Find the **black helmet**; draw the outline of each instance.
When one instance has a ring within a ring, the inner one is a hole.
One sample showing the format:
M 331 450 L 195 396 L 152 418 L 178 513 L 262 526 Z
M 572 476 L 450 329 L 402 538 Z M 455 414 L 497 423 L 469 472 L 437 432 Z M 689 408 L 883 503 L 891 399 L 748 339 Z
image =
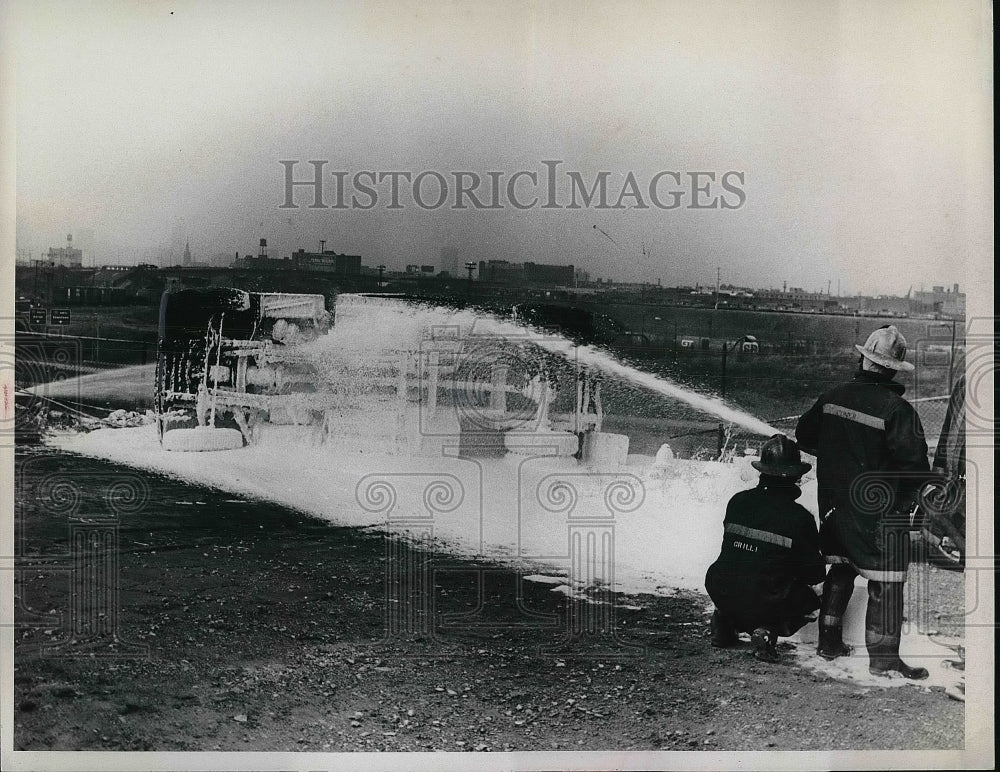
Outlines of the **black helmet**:
M 760 460 L 751 462 L 752 466 L 762 473 L 773 476 L 797 479 L 810 470 L 812 465 L 801 461 L 800 451 L 796 442 L 782 434 L 775 434 L 761 446 Z

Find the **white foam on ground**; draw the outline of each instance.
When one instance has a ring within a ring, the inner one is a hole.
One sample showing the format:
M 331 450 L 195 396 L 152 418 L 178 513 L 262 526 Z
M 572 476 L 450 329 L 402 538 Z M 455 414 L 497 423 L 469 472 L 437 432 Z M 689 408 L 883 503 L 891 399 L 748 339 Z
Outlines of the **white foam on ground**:
M 389 456 L 342 447 L 335 442 L 317 447 L 302 441 L 303 430 L 295 427 L 269 427 L 266 445 L 212 453 L 176 453 L 161 449 L 153 426 L 53 435 L 50 444 L 61 449 L 158 472 L 244 496 L 276 502 L 343 525 L 423 529 L 422 517 L 435 538 L 464 554 L 509 558 L 564 572 L 568 563 L 568 539 L 577 517 L 596 518 L 614 528 L 614 588 L 627 592 L 654 592 L 658 586 L 701 590 L 704 572 L 717 555 L 722 536 L 722 511 L 729 496 L 747 486 L 735 465 L 697 461 L 674 461 L 670 468 L 626 467 L 603 474 L 580 466 L 574 459 L 507 457 L 501 459 Z M 606 491 L 619 478 L 635 486 L 641 504 L 632 511 L 612 513 L 603 501 Z M 461 496 L 461 503 L 447 512 L 448 503 L 429 512 L 424 494 L 429 482 L 441 479 Z M 395 505 L 389 512 L 380 511 L 377 499 L 382 481 L 392 486 Z M 571 511 L 556 512 L 563 503 L 558 485 L 570 486 L 576 504 Z M 367 483 L 377 484 L 368 500 L 363 493 Z
M 704 592 L 704 574 L 719 553 L 725 504 L 734 493 L 753 485 L 738 464 L 675 460 L 665 467 L 629 467 L 606 475 L 583 472 L 573 459 L 508 457 L 500 459 L 425 458 L 379 455 L 328 445 L 320 447 L 304 444 L 294 427 L 273 427 L 269 437 L 276 445 L 210 453 L 172 453 L 158 447 L 155 425 L 52 436 L 50 444 L 61 449 L 166 474 L 250 498 L 276 502 L 342 525 L 372 527 L 433 537 L 441 548 L 459 555 L 481 557 L 562 574 L 569 569 L 569 538 L 578 517 L 613 524 L 613 588 L 621 592 L 672 595 L 678 588 Z M 856 647 L 856 655 L 829 663 L 815 655 L 815 623 L 795 637 L 797 662 L 829 676 L 867 686 L 899 686 L 908 681 L 871 677 L 864 648 L 864 611 L 867 594 L 860 580 L 847 615 L 845 639 Z M 925 665 L 932 674 L 923 686 L 949 686 L 959 678 L 940 664 L 954 652 L 912 628 L 904 637 L 902 654 L 910 663 Z M 641 482 L 643 502 L 632 511 L 610 514 L 603 499 L 608 485 L 624 473 Z M 576 496 L 571 515 L 542 506 L 547 479 L 571 485 Z M 801 502 L 815 513 L 815 481 L 806 481 Z M 436 500 L 426 492 L 436 479 L 453 491 Z M 528 577 L 533 580 L 567 582 L 547 574 Z M 378 496 L 390 490 L 394 506 Z M 369 498 L 364 495 L 367 483 L 375 485 Z

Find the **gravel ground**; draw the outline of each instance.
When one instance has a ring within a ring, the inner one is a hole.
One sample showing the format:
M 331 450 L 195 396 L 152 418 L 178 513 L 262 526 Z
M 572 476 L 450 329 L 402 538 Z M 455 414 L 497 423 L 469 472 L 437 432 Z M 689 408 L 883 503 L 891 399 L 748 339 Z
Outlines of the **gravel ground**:
M 939 688 L 862 688 L 820 676 L 790 662 L 772 665 L 756 662 L 747 649 L 713 650 L 708 643 L 707 597 L 699 595 L 615 597 L 605 606 L 573 600 L 508 568 L 419 551 L 373 532 L 335 527 L 272 505 L 246 501 L 150 475 L 150 502 L 117 523 L 118 613 L 107 611 L 119 641 L 71 642 L 66 627 L 67 613 L 90 602 L 72 598 L 66 559 L 70 536 L 66 516 L 45 505 L 44 483 L 49 474 L 108 476 L 114 468 L 95 461 L 35 449 L 18 455 L 17 526 L 23 546 L 18 562 L 14 747 L 18 750 L 136 750 L 401 751 L 954 749 L 964 747 L 964 704 L 948 699 Z M 961 635 L 962 574 L 916 564 L 912 580 L 926 581 L 934 609 L 908 609 L 937 616 L 942 634 Z M 386 584 L 396 560 L 426 569 L 426 585 Z M 77 523 L 100 522 L 101 502 L 82 501 Z M 594 632 L 571 637 L 572 620 L 590 622 Z

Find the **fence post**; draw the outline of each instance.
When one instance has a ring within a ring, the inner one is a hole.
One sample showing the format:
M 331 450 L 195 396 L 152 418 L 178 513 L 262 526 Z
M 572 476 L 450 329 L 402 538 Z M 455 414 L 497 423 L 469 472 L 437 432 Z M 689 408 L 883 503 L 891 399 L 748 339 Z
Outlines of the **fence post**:
M 721 383 L 721 397 L 724 399 L 726 395 L 727 377 L 727 358 L 728 352 L 726 342 L 723 340 L 722 351 L 722 360 Z

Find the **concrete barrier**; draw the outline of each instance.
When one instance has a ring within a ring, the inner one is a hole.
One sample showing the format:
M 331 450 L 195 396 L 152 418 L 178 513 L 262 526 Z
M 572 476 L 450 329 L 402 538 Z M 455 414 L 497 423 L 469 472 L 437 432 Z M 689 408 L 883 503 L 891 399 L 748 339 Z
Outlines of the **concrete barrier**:
M 616 468 L 625 464 L 628 454 L 629 439 L 627 435 L 594 431 L 584 433 L 582 461 L 589 465 L 602 468 Z

